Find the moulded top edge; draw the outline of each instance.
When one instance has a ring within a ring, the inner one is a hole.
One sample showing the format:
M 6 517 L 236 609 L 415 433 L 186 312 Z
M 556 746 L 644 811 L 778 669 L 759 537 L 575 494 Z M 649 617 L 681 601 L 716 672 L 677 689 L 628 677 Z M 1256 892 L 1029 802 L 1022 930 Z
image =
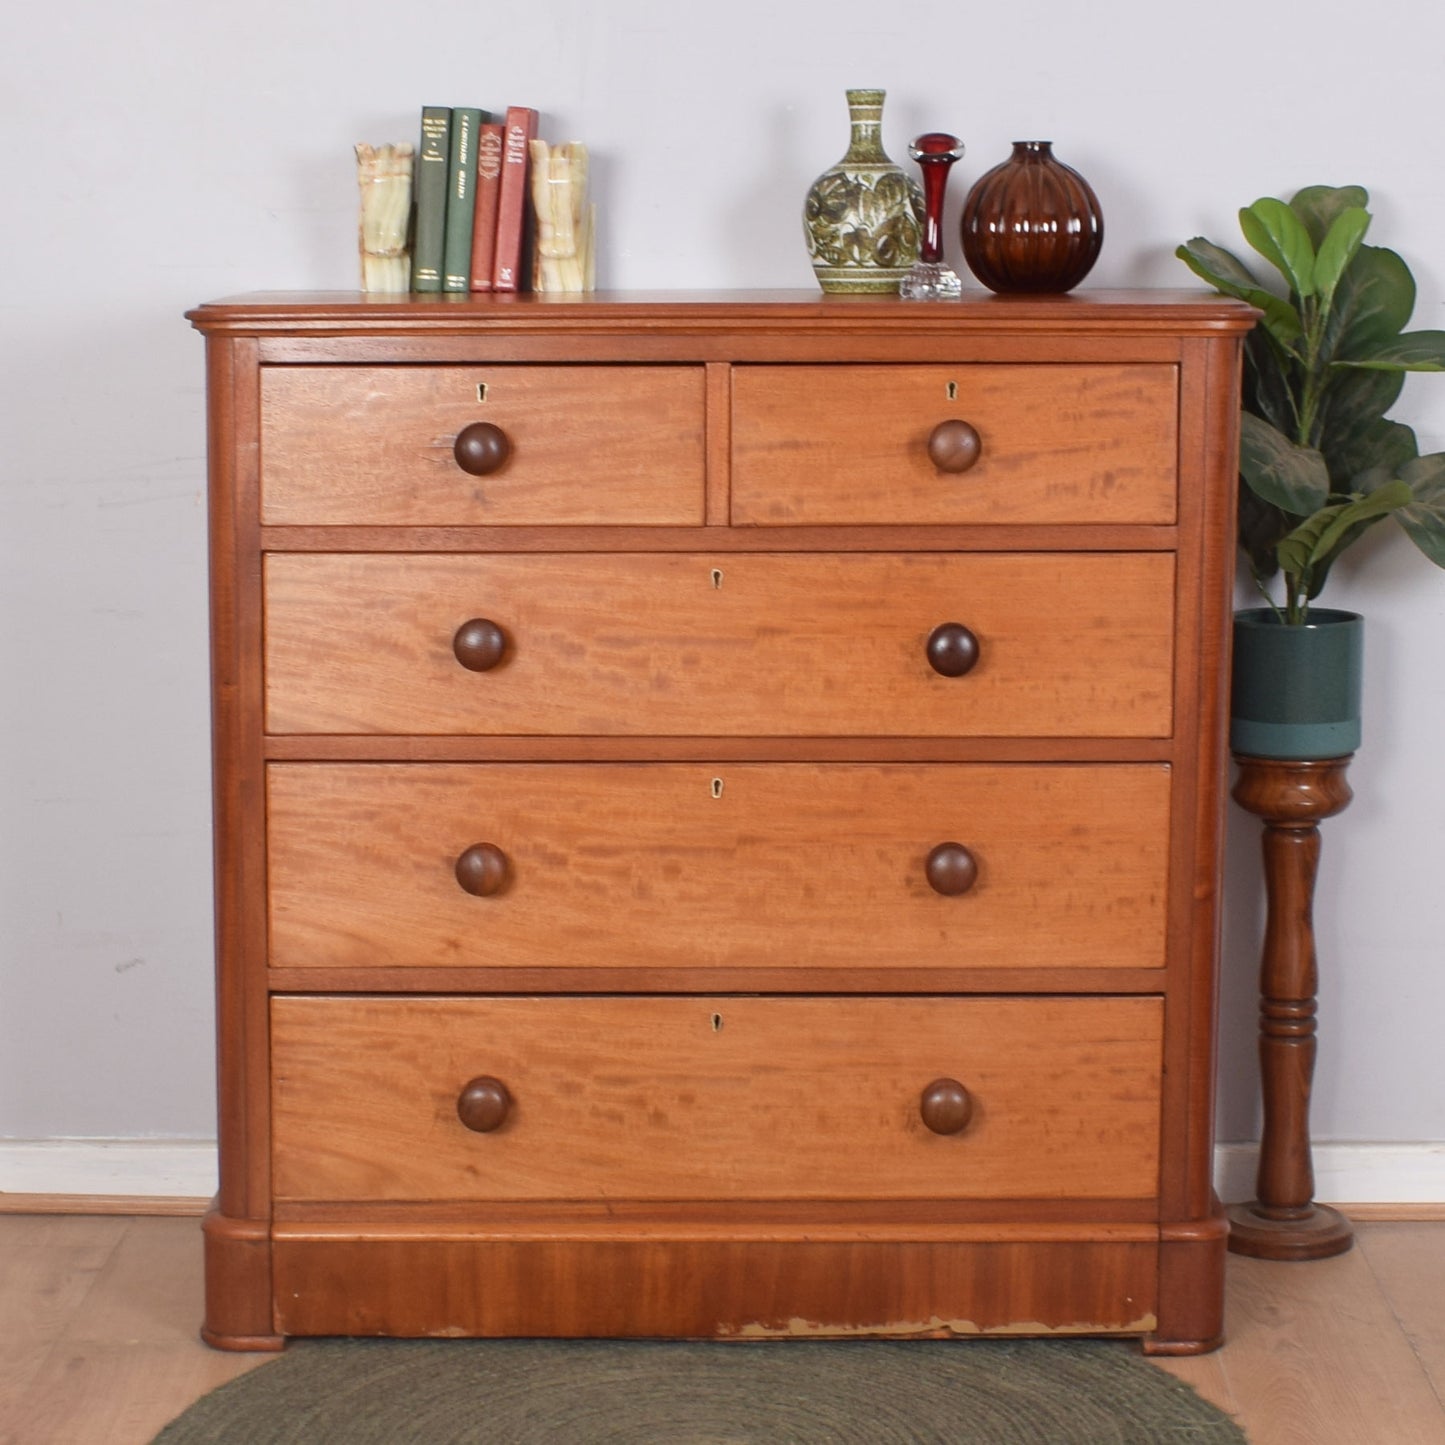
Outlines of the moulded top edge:
M 780 325 L 792 330 L 941 332 L 953 329 L 969 332 L 1047 330 L 1203 334 L 1248 330 L 1259 313 L 1245 304 L 1204 290 L 1085 290 L 1061 296 L 1000 296 L 977 290 L 954 302 L 907 302 L 894 297 L 826 295 L 813 291 L 599 292 L 584 295 L 478 294 L 407 295 L 348 292 L 268 292 L 222 298 L 185 314 L 203 332 L 241 335 L 383 333 L 465 334 L 493 330 L 586 330 L 627 328 L 680 331 L 765 329 Z

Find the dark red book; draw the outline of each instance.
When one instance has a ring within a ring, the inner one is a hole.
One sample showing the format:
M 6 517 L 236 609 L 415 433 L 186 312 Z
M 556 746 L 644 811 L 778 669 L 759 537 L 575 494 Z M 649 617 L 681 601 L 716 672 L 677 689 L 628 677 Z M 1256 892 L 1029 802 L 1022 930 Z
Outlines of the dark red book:
M 511 292 L 529 289 L 528 279 L 524 274 L 524 236 L 529 209 L 528 184 L 530 165 L 530 141 L 536 136 L 538 116 L 535 110 L 524 107 L 508 107 L 505 121 L 493 274 L 493 290 Z
M 470 268 L 470 291 L 492 291 L 502 166 L 504 125 L 498 123 L 481 125 L 478 137 L 474 219 Z

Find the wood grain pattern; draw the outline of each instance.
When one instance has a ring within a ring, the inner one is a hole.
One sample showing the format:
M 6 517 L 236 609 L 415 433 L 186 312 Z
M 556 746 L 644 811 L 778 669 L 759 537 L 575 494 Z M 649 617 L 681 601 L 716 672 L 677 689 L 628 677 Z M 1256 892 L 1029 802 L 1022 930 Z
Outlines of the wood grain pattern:
M 1255 311 L 1199 287 L 1149 290 L 1094 289 L 1080 295 L 995 297 L 976 291 L 945 307 L 921 307 L 892 298 L 822 295 L 817 290 L 653 291 L 600 291 L 577 297 L 469 295 L 400 298 L 349 292 L 263 292 L 213 301 L 186 314 L 205 333 L 314 343 L 307 356 L 343 356 L 354 338 L 383 340 L 376 352 L 397 363 L 447 351 L 451 339 L 471 351 L 494 349 L 515 335 L 545 344 L 545 354 L 563 360 L 594 335 L 606 337 L 609 355 L 640 350 L 653 338 L 681 334 L 695 351 L 701 337 L 717 336 L 731 356 L 756 337 L 769 360 L 780 360 L 817 338 L 841 360 L 895 337 L 914 352 L 934 340 L 957 356 L 984 339 L 1035 341 L 1039 355 L 1054 356 L 1080 338 L 1100 337 L 1105 356 L 1127 351 L 1135 337 L 1172 342 L 1182 335 L 1242 335 L 1254 325 Z
M 449 526 L 394 528 L 367 525 L 262 527 L 259 540 L 265 552 L 458 553 L 487 552 L 529 553 L 650 552 L 694 553 L 803 552 L 849 553 L 870 552 L 1169 552 L 1178 546 L 1178 527 L 1112 524 L 1044 525 L 1025 524 L 829 526 L 776 528 L 735 528 L 711 524 L 702 527 L 590 526 Z M 716 508 L 726 508 L 726 475 L 711 500 Z
M 703 734 L 1156 736 L 1169 732 L 1173 675 L 1173 559 L 1165 553 L 1109 555 L 792 555 L 434 556 L 269 556 L 266 568 L 267 727 L 273 733 Z M 459 668 L 450 648 L 456 628 L 479 615 L 501 624 L 512 645 L 507 661 L 483 676 Z M 924 648 L 931 630 L 945 621 L 963 622 L 979 637 L 983 659 L 966 678 L 941 678 L 927 664 Z
M 1153 1244 L 1114 1241 L 1041 1243 L 814 1242 L 801 1238 L 778 1243 L 618 1240 L 614 1242 L 418 1240 L 414 1241 L 326 1240 L 282 1228 L 276 1243 L 279 1325 L 287 1334 L 600 1336 L 617 1338 L 668 1335 L 746 1339 L 829 1337 L 946 1338 L 989 1334 L 1142 1334 L 1154 1324 Z
M 207 1338 L 233 1348 L 272 1349 L 288 1332 L 898 1333 L 1074 1329 L 1143 1335 L 1155 1350 L 1209 1349 L 1218 1337 L 1219 1232 L 1208 1215 L 1224 691 L 1240 341 L 1254 313 L 1207 293 L 968 299 L 950 308 L 811 294 L 553 298 L 260 297 L 192 312 L 212 355 L 222 1197 L 208 1224 Z M 942 419 L 981 421 L 982 461 L 945 479 L 922 456 Z M 918 1114 L 925 1085 L 954 1077 L 979 1107 L 960 1135 L 930 1134 Z M 513 1103 L 498 1130 L 472 1134 L 456 1118 L 456 1094 L 480 1075 L 502 1079 Z M 943 898 L 911 867 L 944 841 L 978 853 L 975 887 Z M 507 434 L 505 465 L 474 479 L 450 455 L 462 427 L 489 418 Z M 954 679 L 929 668 L 924 642 L 946 622 L 979 635 L 979 666 Z M 505 631 L 496 667 L 468 672 L 451 651 L 457 627 L 481 616 Z M 490 863 L 474 897 L 455 884 L 456 857 L 480 843 Z M 500 1146 L 518 1158 L 499 1175 L 477 1164 Z
M 926 523 L 1170 523 L 1176 510 L 1177 432 L 1177 370 L 1167 366 L 844 366 L 734 367 L 733 378 L 733 523 L 739 525 Z M 932 429 L 947 421 L 966 421 L 980 434 L 981 459 L 959 477 L 942 474 L 928 455 Z
M 1158 765 L 922 766 L 716 764 L 272 765 L 268 770 L 270 957 L 272 967 L 428 966 L 831 969 L 1163 967 L 1167 857 L 1158 845 L 1169 816 L 1169 770 Z M 966 895 L 941 898 L 929 885 L 924 867 L 931 848 L 957 838 L 975 856 L 980 876 Z M 482 842 L 502 850 L 509 872 L 501 892 L 478 898 L 460 888 L 453 868 L 460 854 Z
M 242 340 L 227 346 L 208 344 L 208 463 L 216 971 L 218 1035 L 227 1042 L 217 1055 L 220 1148 L 219 1211 L 234 1221 L 263 1219 L 269 1206 L 267 1090 L 268 1020 L 264 987 L 265 921 L 250 904 L 264 890 L 264 769 L 261 762 L 263 704 L 261 559 L 258 540 L 257 344 Z
M 1196 663 L 1176 668 L 1174 748 L 1177 759 L 1169 847 L 1178 864 L 1172 875 L 1169 948 L 1172 980 L 1166 1051 L 1174 1062 L 1165 1079 L 1165 1113 L 1177 1126 L 1167 1131 L 1161 1167 L 1163 1218 L 1188 1223 L 1207 1216 L 1214 1206 L 1213 1153 L 1216 1082 L 1214 1023 L 1218 1013 L 1218 944 L 1222 903 L 1226 745 L 1232 616 L 1241 350 L 1227 339 L 1188 339 L 1182 341 L 1180 489 L 1176 625 L 1196 650 Z
M 262 519 L 269 524 L 700 524 L 704 516 L 704 374 L 701 367 L 429 367 L 267 367 L 261 377 Z M 510 460 L 492 476 L 472 477 L 459 467 L 451 449 L 459 431 L 478 420 L 500 426 L 512 445 Z
M 278 1199 L 691 1199 L 1151 1197 L 1157 1184 L 1162 1008 L 1159 999 L 775 999 L 648 997 L 455 999 L 277 998 L 272 1003 L 275 1190 Z M 921 1091 L 944 1074 L 962 1080 L 975 1098 L 974 1122 L 964 1133 L 946 1138 L 929 1132 L 918 1115 Z M 481 1072 L 502 1080 L 513 1100 L 506 1124 L 486 1137 L 472 1134 L 455 1117 L 458 1093 Z

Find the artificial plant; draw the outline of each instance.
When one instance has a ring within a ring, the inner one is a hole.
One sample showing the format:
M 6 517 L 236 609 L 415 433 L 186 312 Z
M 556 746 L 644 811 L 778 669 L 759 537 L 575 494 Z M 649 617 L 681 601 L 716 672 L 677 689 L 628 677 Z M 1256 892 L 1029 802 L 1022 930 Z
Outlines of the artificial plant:
M 1385 416 L 1400 395 L 1406 371 L 1445 371 L 1445 331 L 1406 331 L 1417 291 L 1410 268 L 1395 251 L 1362 243 L 1371 222 L 1364 188 L 1311 186 L 1285 201 L 1263 197 L 1238 213 L 1247 243 L 1278 272 L 1287 295 L 1261 283 L 1236 255 L 1198 236 L 1175 252 L 1194 272 L 1221 292 L 1248 301 L 1263 313 L 1246 342 L 1241 423 L 1239 539 L 1258 585 L 1284 623 L 1303 624 L 1337 557 L 1375 523 L 1392 515 L 1431 561 L 1445 568 L 1445 452 L 1420 456 L 1414 430 Z M 1277 574 L 1283 578 L 1284 599 L 1276 602 L 1267 584 Z

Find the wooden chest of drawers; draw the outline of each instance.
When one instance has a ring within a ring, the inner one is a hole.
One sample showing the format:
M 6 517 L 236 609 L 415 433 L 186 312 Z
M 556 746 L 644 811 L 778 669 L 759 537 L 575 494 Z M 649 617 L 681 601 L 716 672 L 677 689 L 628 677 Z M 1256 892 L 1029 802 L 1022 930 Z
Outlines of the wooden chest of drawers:
M 572 300 L 265 296 L 215 303 L 190 314 L 208 340 L 212 493 L 221 1187 L 207 1226 L 207 1339 L 254 1350 L 309 1334 L 797 1336 L 1080 1332 L 1138 1335 L 1152 1351 L 1208 1349 L 1219 1340 L 1224 1230 L 1210 1187 L 1218 869 L 1239 344 L 1253 313 L 1217 297 L 1098 293 L 1088 297 L 930 304 L 778 294 Z

